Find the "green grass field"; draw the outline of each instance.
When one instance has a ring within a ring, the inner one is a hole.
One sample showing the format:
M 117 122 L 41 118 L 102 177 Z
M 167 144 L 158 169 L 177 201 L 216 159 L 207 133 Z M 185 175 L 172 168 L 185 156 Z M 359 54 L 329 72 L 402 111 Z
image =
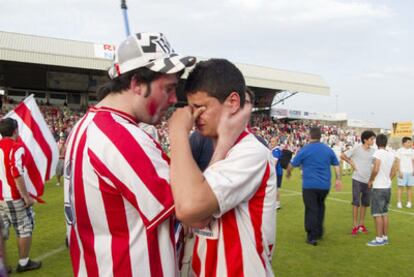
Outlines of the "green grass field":
M 360 277 L 369 276 L 414 276 L 413 264 L 414 242 L 414 209 L 402 209 L 396 210 L 396 185 L 394 184 L 391 206 L 390 218 L 389 245 L 381 247 L 368 247 L 365 243 L 375 237 L 373 221 L 368 212 L 366 224 L 370 234 L 361 234 L 356 237 L 350 235 L 352 225 L 351 210 L 351 181 L 349 177 L 343 177 L 344 185 L 342 192 L 337 193 L 332 190 L 326 201 L 325 237 L 316 247 L 306 244 L 303 223 L 304 210 L 301 195 L 301 184 L 299 174 L 299 170 L 295 170 L 291 180 L 285 180 L 281 192 L 282 209 L 278 212 L 277 225 L 277 246 L 273 261 L 274 270 L 277 276 L 356 276 Z M 63 188 L 55 186 L 53 180 L 46 185 L 44 199 L 48 203 L 35 205 L 36 221 L 31 257 L 38 260 L 42 260 L 43 266 L 40 270 L 24 273 L 25 276 L 73 276 L 69 255 L 64 243 L 65 235 L 65 228 L 63 212 Z M 9 263 L 15 267 L 18 261 L 14 232 L 11 228 L 10 240 L 6 243 Z

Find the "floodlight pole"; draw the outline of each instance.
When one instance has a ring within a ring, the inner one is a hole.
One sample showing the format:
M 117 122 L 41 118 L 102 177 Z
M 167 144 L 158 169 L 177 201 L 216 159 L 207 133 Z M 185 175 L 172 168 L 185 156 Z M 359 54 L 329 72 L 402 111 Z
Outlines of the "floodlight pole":
M 121 8 L 123 13 L 125 29 L 126 32 L 126 36 L 129 36 L 130 34 L 129 22 L 128 17 L 127 9 L 126 0 L 121 0 Z

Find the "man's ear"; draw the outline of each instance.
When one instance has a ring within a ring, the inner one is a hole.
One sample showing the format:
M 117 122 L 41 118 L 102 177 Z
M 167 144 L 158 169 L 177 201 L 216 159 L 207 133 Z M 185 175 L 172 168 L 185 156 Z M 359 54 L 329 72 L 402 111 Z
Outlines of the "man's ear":
M 13 133 L 12 137 L 16 139 L 18 138 L 18 128 L 16 128 L 13 132 Z
M 228 108 L 230 108 L 231 113 L 236 113 L 240 108 L 240 97 L 238 93 L 236 92 L 231 92 L 229 96 L 226 99 L 224 103 Z
M 146 84 L 142 83 L 144 82 L 139 82 L 134 78 L 132 78 L 130 82 L 130 89 L 135 93 L 139 95 L 144 95 L 146 92 Z

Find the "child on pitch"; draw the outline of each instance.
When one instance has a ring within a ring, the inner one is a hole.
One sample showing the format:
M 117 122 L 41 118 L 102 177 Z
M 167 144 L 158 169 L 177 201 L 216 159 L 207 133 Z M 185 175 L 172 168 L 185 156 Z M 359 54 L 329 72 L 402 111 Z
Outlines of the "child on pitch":
M 392 180 L 396 173 L 398 165 L 398 162 L 393 152 L 386 150 L 387 142 L 387 137 L 383 134 L 379 134 L 376 138 L 376 142 L 378 149 L 374 154 L 374 163 L 371 175 L 367 187 L 372 188 L 371 201 L 371 213 L 374 219 L 376 230 L 376 238 L 366 244 L 369 246 L 382 246 L 388 244 L 388 215 L 387 217 L 389 203 L 391 194 L 391 186 Z
M 414 184 L 414 151 L 412 148 L 412 139 L 409 137 L 402 137 L 402 147 L 398 149 L 396 155 L 399 162 L 398 185 L 398 192 L 397 197 L 398 201 L 397 204 L 397 208 L 402 208 L 402 194 L 405 186 L 407 191 L 407 202 L 406 207 L 411 209 L 412 205 L 412 187 Z

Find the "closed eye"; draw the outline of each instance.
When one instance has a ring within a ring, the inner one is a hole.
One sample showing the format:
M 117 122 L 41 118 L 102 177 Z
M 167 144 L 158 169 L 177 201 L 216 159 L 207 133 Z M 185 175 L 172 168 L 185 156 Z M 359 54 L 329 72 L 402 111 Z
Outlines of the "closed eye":
M 205 105 L 192 104 L 191 106 L 196 109 L 203 107 L 205 107 Z

